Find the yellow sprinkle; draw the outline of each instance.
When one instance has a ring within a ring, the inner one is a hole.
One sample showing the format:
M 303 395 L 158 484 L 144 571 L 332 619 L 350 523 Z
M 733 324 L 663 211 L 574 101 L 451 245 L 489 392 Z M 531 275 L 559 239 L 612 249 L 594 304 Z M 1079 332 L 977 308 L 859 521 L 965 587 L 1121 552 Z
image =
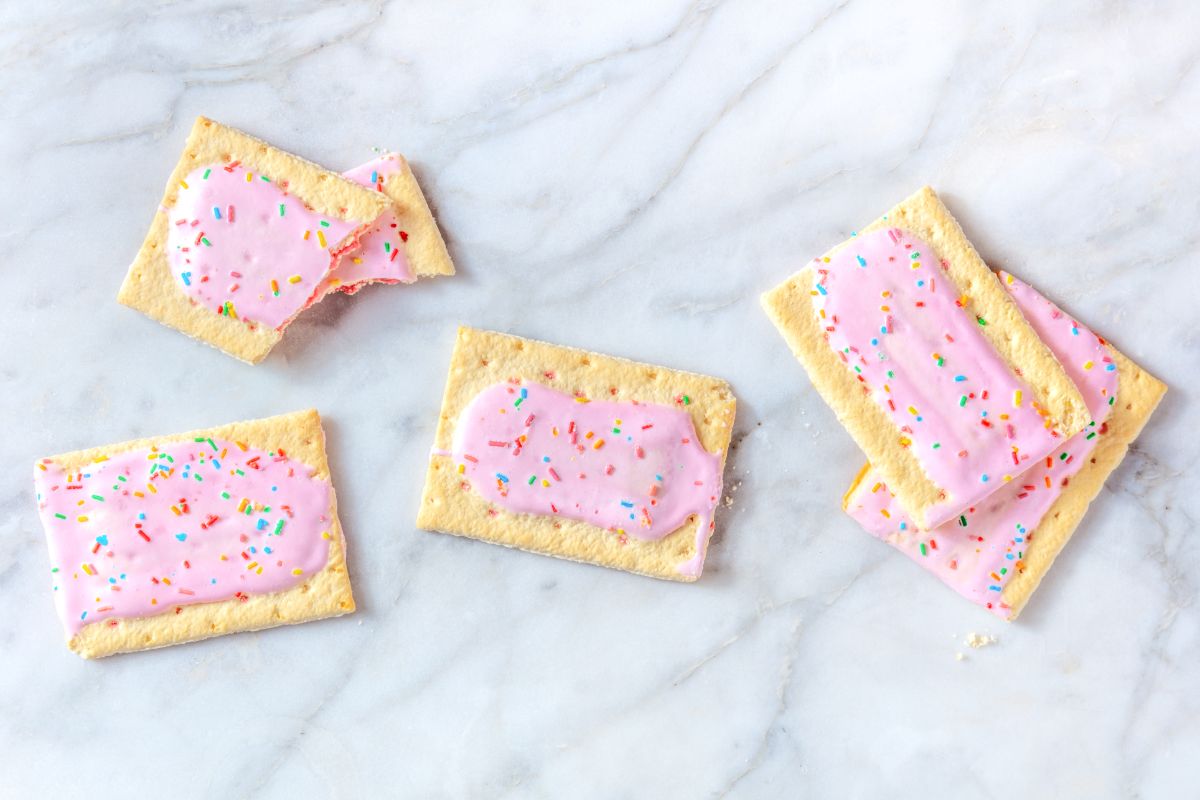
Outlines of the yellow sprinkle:
M 352 262 L 356 264 L 360 264 L 363 262 L 362 258 L 358 257 L 354 257 L 353 259 L 352 257 Z
M 605 441 L 601 438 L 596 440 L 593 445 L 593 449 L 601 449 L 604 445 Z
M 162 582 L 166 585 L 171 585 L 171 582 L 169 578 L 163 577 Z
M 1022 390 L 1016 389 L 1013 394 L 1013 407 L 1020 407 L 1022 403 Z
M 189 186 L 186 181 L 180 180 L 180 184 L 183 189 L 187 189 L 190 187 Z
M 85 563 L 81 565 L 84 572 L 89 575 L 96 575 L 95 571 L 89 564 Z
M 542 479 L 541 483 L 542 483 L 543 487 L 547 487 L 547 489 L 550 485 L 549 481 Z
M 253 177 L 252 173 L 247 172 L 246 177 L 246 181 L 248 182 L 252 182 Z
M 295 568 L 291 571 L 293 575 L 301 575 L 303 574 L 303 570 L 299 568 Z
M 326 531 L 322 533 L 322 537 L 325 539 L 331 539 L 331 538 L 330 534 Z
M 1093 368 L 1094 364 L 1094 362 L 1089 360 L 1090 361 L 1085 362 L 1083 366 L 1085 370 L 1089 370 Z
M 85 515 L 81 515 L 77 517 L 77 521 L 81 523 L 85 523 L 87 522 L 89 518 Z
M 900 437 L 899 442 L 901 446 L 908 446 L 912 444 L 911 439 L 905 437 Z
M 147 489 L 153 494 L 157 494 L 157 490 L 155 486 L 151 483 L 147 483 Z
M 885 518 L 890 518 L 890 514 L 887 509 L 881 509 L 880 512 Z
M 311 232 L 310 230 L 305 230 L 305 231 L 302 238 L 306 241 L 310 238 Z
M 881 482 L 877 482 L 871 489 L 872 493 L 875 493 L 881 488 L 882 484 Z
M 1006 282 L 1011 285 L 1014 281 L 1014 279 L 1012 275 L 1006 275 Z
M 911 263 L 911 268 L 915 270 L 916 269 L 920 268 L 921 264 L 919 261 L 915 261 Z
M 577 397 L 576 396 L 575 401 L 579 403 L 585 403 L 590 402 L 590 400 L 584 397 Z
M 294 284 L 298 283 L 302 280 L 301 276 L 297 274 L 298 275 L 293 275 L 288 278 L 288 282 Z
M 252 570 L 258 566 L 258 563 L 255 561 L 253 561 L 249 563 L 247 567 L 247 571 L 248 571 Z
M 100 455 L 93 459 L 93 463 L 98 463 L 109 460 L 108 459 L 107 455 Z
M 458 474 L 464 474 L 465 472 L 465 464 L 459 464 L 457 470 Z
M 322 230 L 317 229 L 317 236 L 319 244 L 323 248 L 327 246 L 326 239 Z
M 918 414 L 917 410 L 912 406 L 908 406 L 908 410 L 913 416 L 917 416 Z

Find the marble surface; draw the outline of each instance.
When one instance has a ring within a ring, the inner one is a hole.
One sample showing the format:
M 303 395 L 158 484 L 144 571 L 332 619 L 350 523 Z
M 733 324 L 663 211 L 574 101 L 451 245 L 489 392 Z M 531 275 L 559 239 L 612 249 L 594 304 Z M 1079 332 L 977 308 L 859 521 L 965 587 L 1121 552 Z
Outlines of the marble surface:
M 1200 14 L 1193 3 L 758 3 L 451 3 L 77 4 L 54 1 L 0 8 L 0 236 L 9 291 L 0 302 L 0 396 L 7 429 L 0 447 L 0 797 L 378 797 L 1185 796 L 1194 792 L 1200 709 L 1195 401 L 1200 363 L 1196 218 L 1200 208 Z M 1170 393 L 1018 624 L 999 623 L 860 530 L 839 511 L 840 496 L 862 459 L 758 307 L 758 294 L 925 182 L 937 187 L 987 260 L 1030 281 L 1170 384 Z M 63 647 L 29 475 L 34 458 L 70 449 L 309 407 L 324 413 L 360 611 L 351 617 L 90 663 Z M 726 485 L 735 489 L 698 585 L 674 585 L 415 530 L 413 521 L 456 324 L 469 323 L 725 377 L 741 400 Z M 446 233 L 460 275 L 328 300 L 297 322 L 265 364 L 250 368 L 117 305 L 113 299 L 195 115 L 204 113 L 340 170 L 393 146 L 411 157 Z M 997 634 L 998 643 L 975 651 L 962 643 L 969 632 Z

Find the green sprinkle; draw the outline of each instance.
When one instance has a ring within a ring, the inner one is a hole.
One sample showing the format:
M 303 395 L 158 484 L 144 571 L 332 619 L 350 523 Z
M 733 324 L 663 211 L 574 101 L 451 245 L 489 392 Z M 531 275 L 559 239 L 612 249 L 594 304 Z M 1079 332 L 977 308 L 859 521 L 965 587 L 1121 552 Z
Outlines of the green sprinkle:
M 959 525 L 962 527 L 967 527 L 968 524 L 965 515 L 960 515 L 959 520 Z
M 247 503 L 244 514 L 248 516 L 252 515 L 253 511 L 253 503 Z
M 1068 458 L 1068 454 L 1069 453 L 1065 452 L 1060 455 L 1060 460 L 1065 460 Z
M 683 395 L 683 401 L 684 405 L 690 405 L 690 399 L 688 395 Z
M 281 217 L 285 216 L 285 204 L 280 203 L 279 208 L 279 214 Z
M 66 516 L 63 514 L 59 513 L 55 513 L 56 518 L 65 520 Z
M 1093 432 L 1089 433 L 1087 437 L 1085 438 L 1088 440 L 1095 438 L 1097 434 L 1093 431 Z
M 93 494 L 91 497 L 96 500 L 101 502 L 105 502 L 103 497 L 99 495 Z
M 940 447 L 940 443 L 936 443 L 936 442 L 932 444 L 932 449 L 939 449 Z
M 329 227 L 330 225 L 329 221 L 321 220 L 319 224 L 323 227 Z
M 964 396 L 960 396 L 960 398 L 959 403 L 960 407 L 965 407 L 967 400 L 967 396 L 963 395 Z
M 1001 575 L 1005 575 L 1007 572 L 1007 568 L 1005 567 L 1000 569 L 1000 571 L 999 571 Z
M 894 378 L 894 373 L 892 370 L 888 370 L 886 374 L 887 374 L 888 378 Z
M 986 320 L 981 316 L 977 316 L 976 319 L 977 323 L 981 326 L 986 326 L 987 324 Z
M 524 399 L 525 398 L 519 398 L 515 401 L 514 405 L 517 409 L 520 406 Z
M 920 551 L 922 555 L 923 556 L 927 556 L 927 548 L 925 543 L 921 543 L 920 546 Z
M 280 535 L 284 527 L 285 521 L 284 519 L 280 519 L 277 524 L 274 531 L 274 535 Z
M 212 246 L 210 241 L 205 237 L 204 236 L 201 240 L 203 244 L 210 247 Z
M 215 453 L 217 451 L 220 449 L 215 445 L 215 442 L 210 438 L 208 438 L 207 441 L 213 449 Z
M 536 477 L 535 475 L 531 475 L 528 481 L 528 484 L 532 486 L 535 481 Z
M 271 182 L 271 179 L 264 175 L 260 175 L 261 180 L 265 181 L 266 182 Z
M 246 474 L 240 469 L 235 469 L 235 473 L 239 475 L 239 476 L 243 476 Z
M 230 499 L 230 494 L 227 492 L 222 492 L 221 495 L 223 499 Z
M 1114 404 L 1115 400 L 1115 396 L 1113 396 L 1109 398 L 1108 402 L 1110 406 Z
M 615 426 L 612 430 L 613 435 L 614 434 L 619 434 L 621 433 L 621 429 L 616 427 Z
M 211 173 L 211 169 L 206 169 L 202 179 L 206 180 L 208 179 Z
M 389 242 L 385 242 L 384 245 L 385 253 L 386 253 L 390 252 L 391 248 L 391 246 Z
M 193 476 L 197 482 L 202 482 L 203 480 L 202 476 L 198 473 L 194 473 Z
M 936 362 L 938 367 L 943 367 L 944 365 L 944 358 L 940 357 L 939 357 Z
M 118 480 L 122 482 L 126 482 L 127 481 L 126 477 L 122 475 L 118 475 Z
M 57 573 L 59 570 L 59 568 L 55 567 L 51 569 L 52 574 L 53 573 Z

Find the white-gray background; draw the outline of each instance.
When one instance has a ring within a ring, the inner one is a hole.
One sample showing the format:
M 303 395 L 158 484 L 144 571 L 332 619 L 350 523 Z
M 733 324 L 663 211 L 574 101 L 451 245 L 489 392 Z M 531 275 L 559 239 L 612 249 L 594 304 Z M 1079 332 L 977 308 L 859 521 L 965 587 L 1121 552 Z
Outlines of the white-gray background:
M 304 3 L 147 5 L 47 1 L 0 8 L 0 237 L 4 283 L 0 327 L 0 792 L 3 796 L 692 797 L 735 796 L 1177 797 L 1194 795 L 1200 720 L 1195 392 L 1199 382 L 1200 17 L 1193 3 L 741 3 Z M 988 261 L 1027 279 L 1173 387 L 1019 623 L 1005 627 L 857 528 L 839 509 L 840 496 L 862 461 L 758 307 L 758 294 L 926 182 L 936 186 Z M 30 482 L 33 459 L 65 450 L 310 407 L 323 412 L 360 612 L 348 618 L 90 663 L 64 649 Z M 695 586 L 669 584 L 414 530 L 416 508 L 456 324 L 464 322 L 724 377 L 741 400 L 727 484 L 740 484 L 734 507 L 720 515 L 705 577 Z M 330 299 L 296 323 L 266 363 L 250 368 L 118 305 L 113 300 L 195 116 L 204 113 L 337 170 L 368 160 L 375 146 L 410 156 L 447 236 L 459 276 Z M 961 645 L 967 632 L 998 633 L 999 644 L 976 652 Z

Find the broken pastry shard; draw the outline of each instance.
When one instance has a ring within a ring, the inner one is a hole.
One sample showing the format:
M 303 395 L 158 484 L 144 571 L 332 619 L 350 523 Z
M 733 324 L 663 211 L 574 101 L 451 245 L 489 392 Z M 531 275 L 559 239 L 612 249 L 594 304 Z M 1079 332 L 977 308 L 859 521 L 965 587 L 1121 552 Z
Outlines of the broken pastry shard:
M 1052 350 L 1082 391 L 1094 420 L 1088 427 L 1061 444 L 1019 478 L 1003 486 L 957 519 L 928 532 L 919 532 L 892 497 L 885 482 L 868 463 L 845 496 L 844 507 L 868 532 L 900 549 L 963 596 L 1010 621 L 1018 615 L 1082 519 L 1088 507 L 1149 418 L 1167 387 L 1030 287 L 1004 272 L 1001 279 L 1028 321 Z
M 417 181 L 405 158 L 397 153 L 389 153 L 343 173 L 345 177 L 385 195 L 392 203 L 391 207 L 360 236 L 358 244 L 343 256 L 338 265 L 322 283 L 318 299 L 333 291 L 353 294 L 369 283 L 410 283 L 418 278 L 454 274 L 454 267 L 440 232 Z
M 50 551 L 55 603 L 71 650 L 87 658 L 166 646 L 223 634 L 332 617 L 352 612 L 355 607 L 345 563 L 345 548 L 325 453 L 324 435 L 317 412 L 311 410 L 187 433 L 143 439 L 42 459 L 34 465 L 38 504 Z
M 219 123 L 200 117 L 194 126 L 146 238 L 121 287 L 117 300 L 171 327 L 250 363 L 259 362 L 280 339 L 284 327 L 315 299 L 319 287 L 344 251 L 353 245 L 358 234 L 391 206 L 385 196 Z
M 497 333 L 460 328 L 452 360 L 440 420 L 417 523 L 421 528 L 461 535 L 544 554 L 672 580 L 693 581 L 701 575 L 737 405 L 729 385 L 720 380 Z
M 966 239 L 957 223 L 928 187 L 891 210 L 887 215 L 763 296 L 764 307 L 821 393 L 917 526 L 926 530 L 952 519 L 1049 454 L 1063 438 L 1081 431 L 1091 420 L 1079 390 Z

